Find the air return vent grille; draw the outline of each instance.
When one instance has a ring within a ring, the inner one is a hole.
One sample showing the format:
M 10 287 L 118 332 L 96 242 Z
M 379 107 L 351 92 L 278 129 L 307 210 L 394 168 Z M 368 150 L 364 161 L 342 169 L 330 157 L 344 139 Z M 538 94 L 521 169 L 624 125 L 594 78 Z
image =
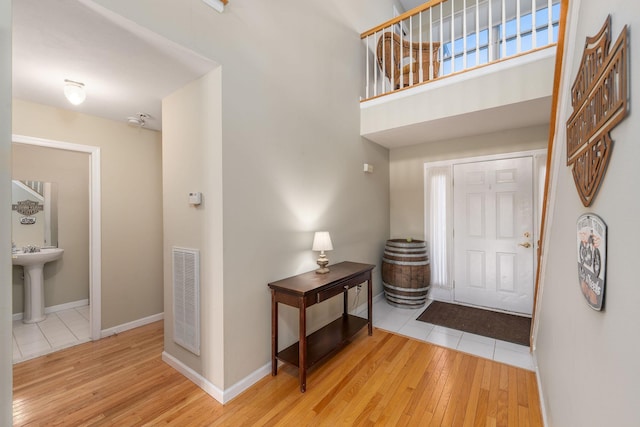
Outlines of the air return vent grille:
M 173 321 L 174 331 L 173 338 L 176 343 L 197 355 L 200 355 L 200 318 L 199 311 L 200 301 L 199 290 L 200 286 L 199 269 L 199 250 L 172 247 L 173 267 Z

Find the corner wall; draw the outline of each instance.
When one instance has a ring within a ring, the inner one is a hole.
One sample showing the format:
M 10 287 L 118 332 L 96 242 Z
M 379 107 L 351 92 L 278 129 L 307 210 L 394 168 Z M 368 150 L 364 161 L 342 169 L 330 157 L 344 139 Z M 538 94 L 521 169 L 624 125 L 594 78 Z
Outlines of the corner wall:
M 162 105 L 163 115 L 163 176 L 164 260 L 165 352 L 177 359 L 201 375 L 220 390 L 224 389 L 223 330 L 223 303 L 222 168 L 221 69 L 217 68 L 203 77 L 192 82 L 165 98 Z M 200 250 L 200 278 L 201 354 L 197 356 L 173 342 L 173 279 L 172 250 L 173 246 Z M 202 192 L 203 203 L 197 207 L 188 203 L 188 192 Z
M 0 425 L 12 426 L 12 335 L 11 330 L 12 302 L 12 292 L 11 287 L 7 286 L 11 281 L 11 257 L 10 253 L 11 243 L 11 211 L 7 207 L 11 202 L 11 101 L 12 67 L 11 29 L 12 8 L 10 0 L 0 0 L 0 203 L 3 207 L 0 211 L 0 255 L 0 285 Z
M 640 209 L 637 185 L 640 181 L 640 146 L 638 139 L 640 128 L 637 112 L 640 105 L 640 86 L 637 72 L 632 71 L 640 59 L 640 45 L 637 31 L 640 27 L 640 10 L 637 3 L 620 0 L 604 2 L 572 0 L 569 4 L 568 23 L 559 99 L 557 130 L 554 142 L 550 205 L 542 265 L 541 292 L 539 299 L 538 331 L 535 346 L 542 392 L 549 426 L 638 426 L 638 405 L 640 394 L 640 347 L 638 343 L 640 292 L 638 281 L 638 216 Z M 612 17 L 611 45 L 615 42 L 625 24 L 629 25 L 630 95 L 630 114 L 611 133 L 613 149 L 608 167 L 598 194 L 591 207 L 585 208 L 580 201 L 570 170 L 566 165 L 566 148 L 565 125 L 571 113 L 570 89 L 578 71 L 586 36 L 594 36 L 601 28 L 608 14 Z M 580 290 L 577 271 L 576 222 L 579 216 L 588 212 L 598 214 L 608 226 L 606 281 L 603 311 L 597 312 L 588 306 Z

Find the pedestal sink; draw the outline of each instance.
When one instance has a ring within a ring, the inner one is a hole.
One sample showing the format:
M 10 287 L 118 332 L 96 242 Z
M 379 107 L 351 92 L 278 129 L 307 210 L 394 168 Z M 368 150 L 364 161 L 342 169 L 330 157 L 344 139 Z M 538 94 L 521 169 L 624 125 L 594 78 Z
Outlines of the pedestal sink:
M 43 269 L 45 263 L 60 259 L 63 255 L 64 249 L 58 248 L 41 249 L 39 252 L 25 252 L 19 251 L 12 254 L 12 264 L 22 266 L 24 270 L 24 302 L 23 323 L 33 323 L 41 321 L 45 319 L 44 301 L 44 288 Z

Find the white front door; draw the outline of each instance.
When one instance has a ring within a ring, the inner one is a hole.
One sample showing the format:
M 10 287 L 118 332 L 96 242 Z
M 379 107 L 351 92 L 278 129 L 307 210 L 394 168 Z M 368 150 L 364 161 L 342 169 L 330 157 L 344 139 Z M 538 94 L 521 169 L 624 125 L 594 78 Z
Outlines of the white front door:
M 533 307 L 533 264 L 534 260 L 533 231 L 533 190 L 532 157 L 515 158 L 454 165 L 454 298 L 457 302 L 530 315 Z

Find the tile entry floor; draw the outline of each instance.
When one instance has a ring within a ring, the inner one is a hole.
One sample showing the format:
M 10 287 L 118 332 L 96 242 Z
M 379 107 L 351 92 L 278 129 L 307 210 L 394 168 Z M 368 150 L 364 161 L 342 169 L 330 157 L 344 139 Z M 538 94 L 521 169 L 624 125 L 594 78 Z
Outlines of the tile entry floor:
M 19 320 L 13 320 L 13 364 L 17 363 L 85 342 L 90 341 L 89 312 L 89 305 L 46 314 L 46 320 L 36 323 L 27 324 Z
M 389 305 L 384 297 L 374 299 L 373 310 L 373 323 L 375 327 L 430 343 L 449 348 L 525 369 L 535 371 L 533 359 L 528 347 L 435 325 L 416 320 L 426 307 L 415 309 L 400 308 Z M 427 305 L 432 301 L 428 300 Z

